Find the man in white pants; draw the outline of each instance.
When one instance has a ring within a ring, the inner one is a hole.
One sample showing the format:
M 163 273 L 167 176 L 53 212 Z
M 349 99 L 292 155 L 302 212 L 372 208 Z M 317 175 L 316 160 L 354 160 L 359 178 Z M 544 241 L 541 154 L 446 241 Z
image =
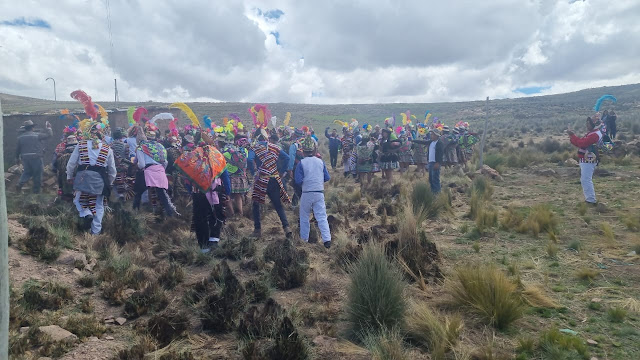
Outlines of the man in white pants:
M 316 143 L 312 137 L 308 136 L 302 141 L 302 149 L 305 157 L 298 163 L 295 173 L 295 182 L 302 187 L 302 195 L 300 201 L 300 236 L 303 241 L 308 242 L 309 238 L 310 226 L 309 216 L 312 210 L 317 221 L 321 234 L 325 248 L 329 249 L 331 245 L 331 237 L 330 230 L 327 218 L 324 196 L 324 182 L 330 181 L 330 176 L 323 160 L 315 156 L 316 152 Z
M 578 147 L 578 156 L 580 161 L 581 175 L 581 183 L 585 200 L 588 204 L 595 205 L 597 204 L 596 196 L 592 179 L 594 171 L 598 164 L 599 158 L 598 144 L 602 138 L 601 125 L 599 114 L 592 117 L 587 118 L 586 123 L 588 133 L 580 139 L 571 129 L 567 130 L 570 137 L 570 141 L 574 146 Z

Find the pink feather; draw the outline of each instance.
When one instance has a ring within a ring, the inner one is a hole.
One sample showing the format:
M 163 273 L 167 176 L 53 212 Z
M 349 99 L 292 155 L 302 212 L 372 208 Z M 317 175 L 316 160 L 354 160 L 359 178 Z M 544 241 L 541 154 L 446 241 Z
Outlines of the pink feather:
M 138 124 L 140 124 L 141 120 L 141 116 L 144 114 L 145 115 L 149 114 L 148 113 L 147 109 L 143 107 L 140 107 L 136 109 L 133 115 L 133 117 L 134 121 Z
M 76 90 L 70 94 L 72 98 L 82 103 L 84 107 L 85 112 L 90 118 L 94 119 L 98 119 L 98 110 L 94 105 L 92 101 L 90 96 L 81 90 Z

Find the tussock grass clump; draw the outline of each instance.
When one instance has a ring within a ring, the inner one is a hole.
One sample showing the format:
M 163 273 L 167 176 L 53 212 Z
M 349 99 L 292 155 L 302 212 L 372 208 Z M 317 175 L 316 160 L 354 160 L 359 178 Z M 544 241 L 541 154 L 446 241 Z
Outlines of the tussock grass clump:
M 557 229 L 559 222 L 549 205 L 541 204 L 531 208 L 525 222 L 521 224 L 517 230 L 521 233 L 531 232 L 536 238 L 540 232 L 553 233 L 557 233 Z
M 409 356 L 403 342 L 403 338 L 399 331 L 395 330 L 386 330 L 379 333 L 375 332 L 370 332 L 365 336 L 363 341 L 365 345 L 370 352 L 372 360 L 408 360 Z
M 45 222 L 35 219 L 28 222 L 28 235 L 22 240 L 25 252 L 40 259 L 45 262 L 50 263 L 56 260 L 60 254 L 61 250 L 57 238 L 49 226 Z
M 121 245 L 123 245 L 129 242 L 135 242 L 141 239 L 146 232 L 146 227 L 144 221 L 139 218 L 136 214 L 124 208 L 121 202 L 116 202 L 112 208 L 113 210 L 106 218 L 106 223 L 104 227 L 107 233 Z
M 68 286 L 55 282 L 41 283 L 35 280 L 29 280 L 23 284 L 23 294 L 20 302 L 23 307 L 28 310 L 42 311 L 43 310 L 58 310 L 66 303 L 74 299 L 70 288 Z
M 275 343 L 268 353 L 270 359 L 306 360 L 311 358 L 311 352 L 308 345 L 293 324 L 291 320 L 287 315 L 282 320 L 282 321 L 278 330 L 275 336 Z
M 442 359 L 446 353 L 457 343 L 463 324 L 462 318 L 458 315 L 448 316 L 442 316 L 433 311 L 425 302 L 412 304 L 406 318 L 406 330 L 408 335 L 419 343 L 424 347 L 429 350 L 433 359 Z
M 273 337 L 278 329 L 279 326 L 285 313 L 281 306 L 276 301 L 271 298 L 270 297 L 261 309 L 257 306 L 254 305 L 247 309 L 239 323 L 238 328 L 238 332 L 242 337 L 249 338 L 264 338 Z
M 332 251 L 334 255 L 334 260 L 337 265 L 343 269 L 347 268 L 349 264 L 357 260 L 362 251 L 362 245 L 358 244 L 354 241 L 352 241 L 344 231 L 341 230 L 332 234 Z
M 247 303 L 246 291 L 244 287 L 233 273 L 229 270 L 228 265 L 221 272 L 220 290 L 209 294 L 204 300 L 200 308 L 200 318 L 204 329 L 210 331 L 217 333 L 222 333 L 230 331 L 235 328 L 235 321 L 243 311 Z
M 546 248 L 547 254 L 549 257 L 549 258 L 553 259 L 557 258 L 557 254 L 559 250 L 557 244 L 556 246 L 553 242 L 549 241 L 547 244 Z
M 64 325 L 64 329 L 65 329 L 73 333 L 82 339 L 83 338 L 94 336 L 99 337 L 106 331 L 106 327 L 97 319 L 93 315 L 77 314 L 71 314 L 67 320 Z
M 502 214 L 500 221 L 500 227 L 504 230 L 516 229 L 520 227 L 523 222 L 525 218 L 525 215 L 522 210 L 513 206 L 509 206 Z
M 160 271 L 160 275 L 158 279 L 159 283 L 163 285 L 167 289 L 172 289 L 180 283 L 184 281 L 185 275 L 184 269 L 179 263 L 171 262 L 168 266 Z
M 490 200 L 494 192 L 494 188 L 489 179 L 484 176 L 476 176 L 473 180 L 471 188 L 471 193 L 476 193 L 484 200 Z
M 613 230 L 609 224 L 605 222 L 602 222 L 600 228 L 603 236 L 607 243 L 611 245 L 611 244 L 615 243 L 615 235 Z
M 229 237 L 221 242 L 220 246 L 213 251 L 213 256 L 220 258 L 225 258 L 231 260 L 241 260 L 248 257 L 252 257 L 256 251 L 256 247 L 253 239 L 247 237 L 243 237 L 239 240 L 233 237 Z
M 405 285 L 401 271 L 395 265 L 388 261 L 383 250 L 377 245 L 366 245 L 358 261 L 349 266 L 349 270 L 351 282 L 348 289 L 347 314 L 351 333 L 355 336 L 361 336 L 370 331 L 378 331 L 386 329 L 391 329 L 398 326 L 402 323 L 406 308 L 406 304 L 403 292 Z
M 498 222 L 498 212 L 490 208 L 481 208 L 476 210 L 476 219 L 475 217 L 476 228 L 480 234 L 484 234 L 491 228 L 497 226 Z
M 456 269 L 449 290 L 456 303 L 469 309 L 481 316 L 487 323 L 499 329 L 504 329 L 523 315 L 524 304 L 515 284 L 507 278 L 505 274 L 494 266 L 488 265 L 476 266 L 468 265 Z
M 622 323 L 626 317 L 628 311 L 621 307 L 615 307 L 613 308 L 608 309 L 607 314 L 610 321 L 614 323 Z
M 271 294 L 271 290 L 269 278 L 263 276 L 258 279 L 251 279 L 245 283 L 245 287 L 250 303 L 258 303 L 263 301 L 267 299 Z
M 160 347 L 164 347 L 170 344 L 174 340 L 178 338 L 189 328 L 190 324 L 189 318 L 186 312 L 169 309 L 161 313 L 154 314 L 147 323 L 147 330 L 151 336 L 153 336 L 159 343 Z
M 418 182 L 414 184 L 413 189 L 410 195 L 410 200 L 415 216 L 421 219 L 430 218 L 436 218 L 440 213 L 444 212 L 451 211 L 451 200 L 449 190 L 445 189 L 439 194 L 432 194 L 429 183 L 423 182 Z
M 579 251 L 582 249 L 582 245 L 580 241 L 578 240 L 573 240 L 568 244 L 567 249 L 578 251 Z
M 640 231 L 640 216 L 636 215 L 627 215 L 627 216 L 622 217 L 624 225 L 628 228 L 627 229 L 631 231 L 636 232 Z
M 90 288 L 94 286 L 96 282 L 96 280 L 95 276 L 86 274 L 77 279 L 78 284 L 86 288 Z
M 588 268 L 582 268 L 576 272 L 576 277 L 580 280 L 585 282 L 592 283 L 599 274 L 600 273 L 596 270 Z
M 306 279 L 309 267 L 308 260 L 308 255 L 305 250 L 296 248 L 289 239 L 272 242 L 264 251 L 264 259 L 266 262 L 273 261 L 274 265 L 271 272 L 272 282 L 278 289 L 286 290 L 302 286 Z
M 562 333 L 556 328 L 552 328 L 542 333 L 538 346 L 545 358 L 552 359 L 571 359 L 576 357 L 576 355 L 585 359 L 589 359 L 589 352 L 587 347 L 583 341 L 579 337 Z
M 542 287 L 538 285 L 524 285 L 522 291 L 522 296 L 525 301 L 530 305 L 534 307 L 545 308 L 559 308 L 560 306 L 558 303 L 547 295 Z
M 581 216 L 585 216 L 587 212 L 588 208 L 586 203 L 584 202 L 580 202 L 577 206 L 577 210 L 579 215 Z
M 164 290 L 156 283 L 151 283 L 143 289 L 135 292 L 125 301 L 124 313 L 127 318 L 132 319 L 145 315 L 150 311 L 157 311 L 164 308 L 168 305 L 168 299 Z
M 128 348 L 120 350 L 117 354 L 113 356 L 111 360 L 143 360 L 146 354 L 157 349 L 157 346 L 151 336 L 147 335 L 137 338 L 132 346 Z

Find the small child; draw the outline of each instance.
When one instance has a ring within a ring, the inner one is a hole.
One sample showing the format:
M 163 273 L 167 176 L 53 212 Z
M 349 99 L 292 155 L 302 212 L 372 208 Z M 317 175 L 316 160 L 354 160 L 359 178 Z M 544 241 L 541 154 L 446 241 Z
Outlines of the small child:
M 302 149 L 305 157 L 298 163 L 295 173 L 295 182 L 302 187 L 302 193 L 300 201 L 300 236 L 303 241 L 308 242 L 309 238 L 310 226 L 309 216 L 312 210 L 317 221 L 321 234 L 325 248 L 329 249 L 331 245 L 331 237 L 330 230 L 327 218 L 324 196 L 324 182 L 330 181 L 330 176 L 323 160 L 315 156 L 316 152 L 316 143 L 311 136 L 307 136 L 302 142 Z

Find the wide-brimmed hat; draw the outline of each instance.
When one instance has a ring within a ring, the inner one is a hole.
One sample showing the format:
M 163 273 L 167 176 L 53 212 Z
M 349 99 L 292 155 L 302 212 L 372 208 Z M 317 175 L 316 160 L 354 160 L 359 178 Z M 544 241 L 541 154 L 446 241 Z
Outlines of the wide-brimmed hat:
M 71 136 L 67 136 L 65 142 L 66 140 L 66 145 L 74 145 L 78 144 L 78 141 L 76 136 L 74 135 L 69 135 Z
M 449 127 L 445 125 L 444 127 L 443 125 L 443 133 L 448 133 L 450 132 L 450 128 Z
M 34 124 L 32 120 L 26 120 L 25 122 L 24 120 L 23 126 L 25 127 L 34 126 Z
M 441 136 L 442 134 L 440 130 L 438 129 L 432 129 L 431 128 L 430 133 L 434 133 L 437 136 Z

